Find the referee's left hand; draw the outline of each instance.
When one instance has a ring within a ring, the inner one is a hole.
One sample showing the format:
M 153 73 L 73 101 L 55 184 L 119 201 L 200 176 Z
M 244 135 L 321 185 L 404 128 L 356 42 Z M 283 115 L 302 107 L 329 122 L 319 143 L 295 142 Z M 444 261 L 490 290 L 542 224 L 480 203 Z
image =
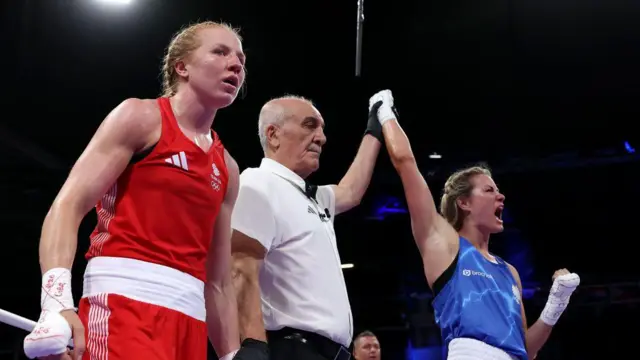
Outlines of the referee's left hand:
M 248 338 L 242 342 L 241 347 L 232 360 L 269 360 L 269 350 L 266 342 Z

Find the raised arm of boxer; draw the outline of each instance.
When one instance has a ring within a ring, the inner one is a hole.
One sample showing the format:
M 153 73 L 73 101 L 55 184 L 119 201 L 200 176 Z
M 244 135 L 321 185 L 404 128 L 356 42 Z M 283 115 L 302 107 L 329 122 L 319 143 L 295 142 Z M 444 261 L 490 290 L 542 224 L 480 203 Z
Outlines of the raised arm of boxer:
M 205 295 L 206 319 L 209 338 L 217 354 L 224 360 L 231 359 L 240 346 L 236 297 L 231 278 L 231 216 L 238 193 L 239 181 L 239 172 L 237 162 L 225 150 L 225 161 L 229 175 L 229 180 L 224 200 L 219 211 L 214 229 L 214 236 L 209 251 L 207 262 L 207 281 L 205 287 Z
M 268 356 L 267 340 L 262 313 L 259 280 L 259 274 L 263 260 L 275 237 L 276 228 L 275 217 L 267 197 L 267 185 L 254 176 L 254 172 L 250 168 L 240 176 L 240 186 L 231 221 L 233 231 L 231 239 L 232 263 L 232 277 L 237 299 L 239 331 L 243 346 L 234 359 L 238 360 L 259 359 L 267 360 Z
M 49 321 L 56 321 L 58 312 L 71 325 L 75 348 L 74 358 L 84 351 L 85 345 L 83 327 L 74 309 L 74 303 L 71 290 L 71 268 L 76 254 L 78 230 L 83 217 L 90 211 L 123 171 L 135 152 L 151 145 L 154 141 L 152 137 L 158 135 L 160 130 L 159 111 L 151 100 L 128 99 L 115 108 L 104 120 L 88 145 L 73 167 L 44 220 L 39 249 L 41 270 L 43 274 L 42 283 L 41 305 L 43 312 L 40 319 L 47 314 Z M 58 354 L 66 349 L 65 340 L 58 345 L 45 344 L 46 339 L 33 333 L 25 338 L 25 351 L 28 356 L 42 356 L 50 354 Z M 60 352 L 54 352 L 57 345 Z
M 459 246 L 457 233 L 437 211 L 432 194 L 425 180 L 419 170 L 409 140 L 397 120 L 397 116 L 393 108 L 393 98 L 390 90 L 384 90 L 374 95 L 370 100 L 370 108 L 378 102 L 382 103 L 377 112 L 377 116 L 382 128 L 387 150 L 391 160 L 402 181 L 410 215 L 413 235 L 423 259 L 426 278 L 431 288 L 435 280 L 442 274 L 455 258 Z
M 335 196 L 335 211 L 336 215 L 351 209 L 359 204 L 369 185 L 380 149 L 382 140 L 382 131 L 380 123 L 375 114 L 379 105 L 374 108 L 370 109 L 367 127 L 365 134 L 355 158 L 347 172 L 337 185 L 331 185 Z

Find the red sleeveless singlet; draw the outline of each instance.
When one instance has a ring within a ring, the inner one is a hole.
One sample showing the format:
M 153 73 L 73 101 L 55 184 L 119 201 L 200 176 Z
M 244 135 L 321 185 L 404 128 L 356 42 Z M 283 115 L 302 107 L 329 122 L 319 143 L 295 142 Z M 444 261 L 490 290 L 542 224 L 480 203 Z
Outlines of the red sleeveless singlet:
M 213 144 L 207 153 L 184 135 L 177 123 L 168 98 L 158 98 L 162 119 L 162 129 L 160 139 L 151 152 L 138 162 L 129 165 L 96 206 L 98 223 L 90 238 L 92 242 L 85 258 L 102 256 L 131 258 L 167 266 L 187 273 L 201 280 L 206 281 L 206 257 L 212 239 L 215 222 L 226 192 L 228 176 L 224 158 L 224 148 L 216 133 L 212 130 Z

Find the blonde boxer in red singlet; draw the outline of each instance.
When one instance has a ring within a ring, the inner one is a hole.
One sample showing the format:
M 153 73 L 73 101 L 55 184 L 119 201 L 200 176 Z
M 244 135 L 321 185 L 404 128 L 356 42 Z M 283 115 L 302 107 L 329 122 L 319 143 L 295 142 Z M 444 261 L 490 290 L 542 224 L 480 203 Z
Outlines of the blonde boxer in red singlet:
M 40 264 L 43 275 L 40 320 L 34 331 L 26 337 L 24 345 L 26 356 L 50 359 L 82 359 L 137 360 L 206 360 L 207 333 L 218 355 L 231 359 L 239 347 L 236 300 L 230 280 L 230 216 L 238 190 L 238 166 L 211 127 L 217 111 L 232 104 L 245 79 L 244 56 L 240 36 L 230 26 L 205 21 L 182 30 L 171 40 L 164 62 L 164 96 L 158 99 L 126 99 L 107 116 L 74 166 L 45 219 L 40 244 Z M 71 268 L 76 251 L 78 227 L 82 219 L 95 206 L 99 221 L 92 235 L 84 279 L 83 295 L 76 315 L 71 290 Z M 73 353 L 65 351 L 71 336 L 75 346 Z

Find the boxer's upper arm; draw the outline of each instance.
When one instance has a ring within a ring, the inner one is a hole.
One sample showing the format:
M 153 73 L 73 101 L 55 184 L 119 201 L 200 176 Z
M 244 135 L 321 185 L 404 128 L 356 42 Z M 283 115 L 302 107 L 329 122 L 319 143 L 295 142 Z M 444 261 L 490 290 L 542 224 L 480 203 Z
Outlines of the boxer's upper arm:
M 239 185 L 239 170 L 236 162 L 225 149 L 225 161 L 228 172 L 228 182 L 226 194 L 216 219 L 214 230 L 214 234 L 209 252 L 209 259 L 207 269 L 208 280 L 217 281 L 223 281 L 229 276 L 231 267 L 231 215 L 237 198 Z
M 426 181 L 420 172 L 414 159 L 413 161 L 406 161 L 396 166 L 402 182 L 412 222 L 412 231 L 417 241 L 421 240 L 418 246 L 421 247 L 431 239 L 437 239 L 442 238 L 443 241 L 448 242 L 456 238 L 455 231 L 438 213 L 431 191 Z
M 520 291 L 521 316 L 522 316 L 523 323 L 523 327 L 526 333 L 528 326 L 525 312 L 523 299 L 522 292 L 522 284 L 517 269 L 510 264 L 506 263 L 509 268 L 515 280 Z
M 83 216 L 91 209 L 117 179 L 126 167 L 134 153 L 145 145 L 153 125 L 152 110 L 144 100 L 136 99 L 127 99 L 114 109 L 104 120 L 83 152 L 74 165 L 69 175 L 57 197 L 55 203 L 60 204 L 67 204 L 78 211 Z
M 383 129 L 386 147 L 392 162 L 401 179 L 410 216 L 413 236 L 422 256 L 427 280 L 431 288 L 436 280 L 453 262 L 459 248 L 458 235 L 454 228 L 448 224 L 446 220 L 439 215 L 430 189 L 426 181 L 420 172 L 408 138 L 398 122 L 394 120 L 385 122 Z
M 396 164 L 403 186 L 410 216 L 413 236 L 421 254 L 428 284 L 432 289 L 434 283 L 452 263 L 458 251 L 458 234 L 450 224 L 438 213 L 430 190 L 424 178 L 420 173 L 415 161 L 407 161 L 401 164 Z

